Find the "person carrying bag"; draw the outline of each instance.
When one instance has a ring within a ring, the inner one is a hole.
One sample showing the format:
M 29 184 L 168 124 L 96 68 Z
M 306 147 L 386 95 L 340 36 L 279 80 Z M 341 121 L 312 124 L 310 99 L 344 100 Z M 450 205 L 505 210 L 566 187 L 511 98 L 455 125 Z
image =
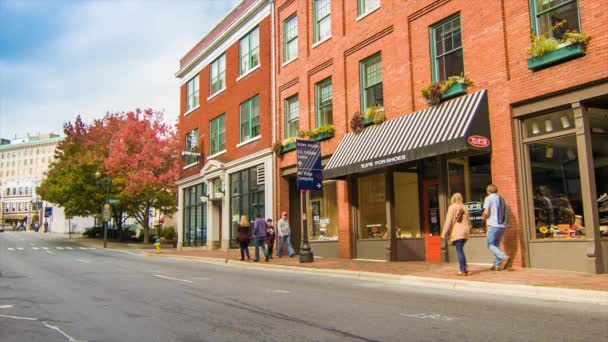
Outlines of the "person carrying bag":
M 451 203 L 447 211 L 445 220 L 441 235 L 442 239 L 442 250 L 447 250 L 448 241 L 455 246 L 458 255 L 459 269 L 458 276 L 462 276 L 471 275 L 467 268 L 466 258 L 464 252 L 464 246 L 470 235 L 470 218 L 468 210 L 464 205 L 462 195 L 459 193 L 454 193 L 451 198 Z

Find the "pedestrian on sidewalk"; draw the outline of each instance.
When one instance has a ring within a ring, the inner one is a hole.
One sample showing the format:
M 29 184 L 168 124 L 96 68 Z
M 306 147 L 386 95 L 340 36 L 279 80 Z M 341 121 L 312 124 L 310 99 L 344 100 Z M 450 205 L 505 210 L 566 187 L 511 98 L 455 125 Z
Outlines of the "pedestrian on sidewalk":
M 274 228 L 272 219 L 269 217 L 266 221 L 267 228 L 266 231 L 266 242 L 268 251 L 268 255 L 270 259 L 273 259 L 272 255 L 273 253 L 273 249 L 275 241 L 275 236 L 276 236 Z
M 470 235 L 470 218 L 468 210 L 464 205 L 462 195 L 456 191 L 451 198 L 451 203 L 447 211 L 444 225 L 442 231 L 441 236 L 444 240 L 449 238 L 450 243 L 456 248 L 459 264 L 459 269 L 458 276 L 464 276 L 471 275 L 467 268 L 466 258 L 464 252 L 464 246 Z
M 277 256 L 282 258 L 283 246 L 285 244 L 287 245 L 288 253 L 289 257 L 294 257 L 295 253 L 290 241 L 290 227 L 289 223 L 287 219 L 287 212 L 284 211 L 281 218 L 278 222 L 277 229 L 278 227 L 278 234 L 279 238 Z
M 494 254 L 494 261 L 492 269 L 499 271 L 505 269 L 510 258 L 500 248 L 500 244 L 505 232 L 505 230 L 508 225 L 508 213 L 506 203 L 503 197 L 498 194 L 498 188 L 493 183 L 487 186 L 488 195 L 485 199 L 484 202 L 482 218 L 486 221 L 488 227 L 487 240 L 488 249 Z
M 253 224 L 253 229 L 255 252 L 255 257 L 254 262 L 259 262 L 259 248 L 261 248 L 264 254 L 265 260 L 267 263 L 269 260 L 269 256 L 265 246 L 266 232 L 267 228 L 266 221 L 260 216 L 262 215 L 258 213 L 255 220 Z
M 247 216 L 243 215 L 238 225 L 237 230 L 237 238 L 239 243 L 241 258 L 240 260 L 243 261 L 246 254 L 248 261 L 251 260 L 249 251 L 250 235 L 249 231 L 250 227 L 250 224 L 248 220 Z

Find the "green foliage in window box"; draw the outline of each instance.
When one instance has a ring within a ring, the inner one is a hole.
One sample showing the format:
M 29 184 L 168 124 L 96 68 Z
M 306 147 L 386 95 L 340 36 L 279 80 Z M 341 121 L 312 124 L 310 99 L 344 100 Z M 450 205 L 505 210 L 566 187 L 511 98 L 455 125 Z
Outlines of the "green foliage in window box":
M 464 73 L 457 76 L 451 76 L 446 80 L 429 84 L 420 90 L 424 98 L 426 98 L 427 102 L 433 105 L 437 105 L 443 101 L 458 95 L 466 93 L 466 87 L 474 84 Z
M 559 41 L 553 38 L 548 38 L 543 35 L 539 36 L 532 36 L 531 39 L 532 44 L 527 50 L 527 52 L 532 58 L 541 56 L 547 53 L 559 49 Z
M 574 44 L 570 44 L 550 52 L 538 57 L 530 58 L 528 61 L 528 69 L 533 70 L 538 70 L 557 64 L 585 55 L 585 49 L 583 43 L 576 43 Z
M 312 130 L 306 131 L 306 136 L 307 136 L 312 140 L 323 140 L 332 137 L 334 133 L 335 129 L 333 125 L 329 124 L 318 127 Z
M 295 149 L 296 137 L 290 137 L 285 139 L 281 142 L 282 148 L 282 152 L 284 153 Z
M 386 117 L 384 111 L 384 107 L 379 105 L 377 105 L 369 108 L 365 111 L 364 118 L 364 125 L 366 126 L 372 124 L 379 124 L 385 121 Z

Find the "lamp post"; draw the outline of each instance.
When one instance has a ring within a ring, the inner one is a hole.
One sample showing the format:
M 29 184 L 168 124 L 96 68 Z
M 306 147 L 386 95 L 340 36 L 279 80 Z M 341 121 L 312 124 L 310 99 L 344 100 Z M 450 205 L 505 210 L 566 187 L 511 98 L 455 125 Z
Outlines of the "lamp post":
M 109 200 L 109 196 L 111 181 L 110 175 L 106 175 L 106 179 L 105 182 L 101 181 L 102 174 L 97 170 L 95 174 L 95 178 L 97 179 L 97 185 L 105 190 L 106 194 L 105 202 L 103 208 L 102 212 L 102 216 L 104 231 L 104 248 L 107 248 L 107 230 L 108 222 L 111 218 L 111 214 Z

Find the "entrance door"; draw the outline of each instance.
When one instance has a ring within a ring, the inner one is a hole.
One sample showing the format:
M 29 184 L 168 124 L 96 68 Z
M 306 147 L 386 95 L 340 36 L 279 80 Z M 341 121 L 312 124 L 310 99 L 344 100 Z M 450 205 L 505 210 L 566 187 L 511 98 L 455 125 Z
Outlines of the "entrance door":
M 428 180 L 424 180 L 422 189 L 423 195 L 423 205 L 424 227 L 425 236 L 426 258 L 427 261 L 441 261 L 441 247 L 439 202 L 439 181 L 436 179 L 432 179 Z

